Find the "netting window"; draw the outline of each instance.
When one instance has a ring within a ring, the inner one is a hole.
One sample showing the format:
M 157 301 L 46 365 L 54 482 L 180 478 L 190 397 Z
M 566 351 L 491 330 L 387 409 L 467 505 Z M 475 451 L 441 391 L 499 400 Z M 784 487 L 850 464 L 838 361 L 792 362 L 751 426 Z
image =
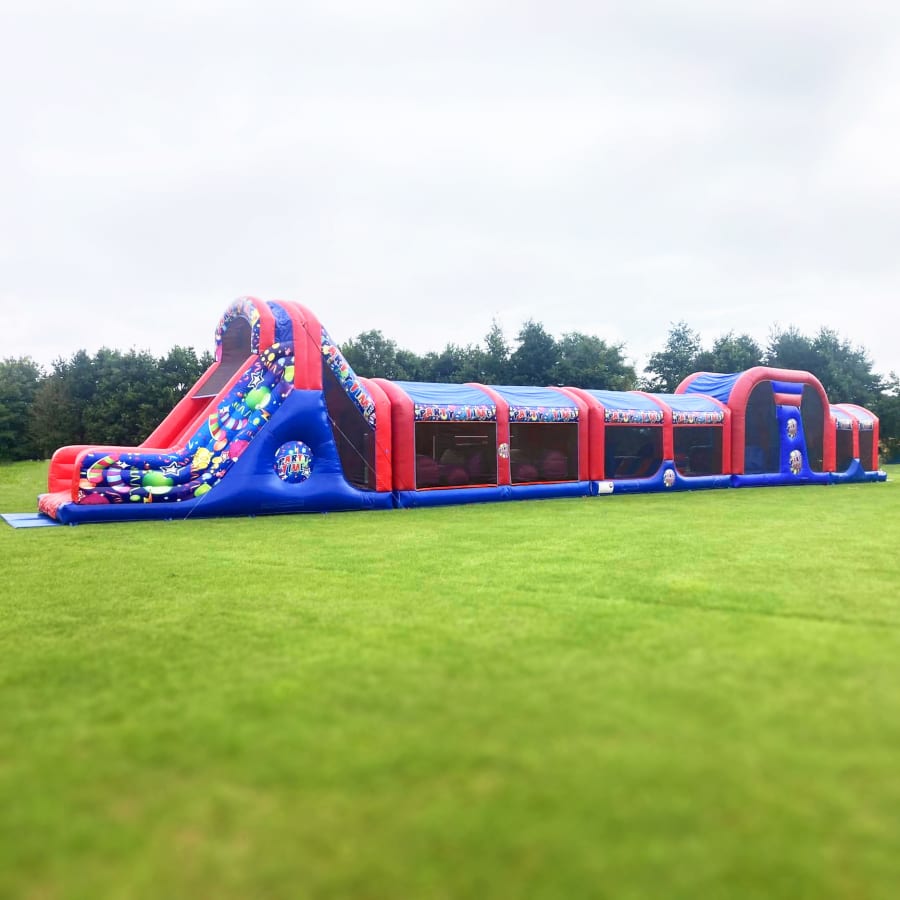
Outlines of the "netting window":
M 662 463 L 662 426 L 607 425 L 605 432 L 605 478 L 623 479 L 650 477 L 658 471 Z
M 544 482 L 575 481 L 578 477 L 578 423 L 510 423 L 510 458 L 511 480 L 513 484 Z
M 877 468 L 877 461 L 874 457 L 874 434 L 873 430 L 860 428 L 859 433 L 859 458 L 863 469 L 869 471 Z
M 323 382 L 326 405 L 345 479 L 355 487 L 366 490 L 375 490 L 375 458 L 376 446 L 374 429 L 368 423 L 360 410 L 338 382 L 330 367 L 323 363 Z
M 836 471 L 843 472 L 849 468 L 853 460 L 853 433 L 851 429 L 845 428 L 836 430 Z
M 808 462 L 812 471 L 822 472 L 824 468 L 824 443 L 825 409 L 820 395 L 811 385 L 807 384 L 803 386 L 800 408 L 807 453 Z
M 415 425 L 416 462 L 416 489 L 430 488 L 497 485 L 497 473 L 496 424 L 492 422 L 420 422 Z
M 745 440 L 744 469 L 746 474 L 756 474 L 776 472 L 780 471 L 780 442 L 773 388 L 771 381 L 762 381 L 753 388 L 748 399 L 745 415 Z
M 723 470 L 722 441 L 722 426 L 674 426 L 674 463 L 679 474 L 686 477 L 693 477 L 722 474 Z

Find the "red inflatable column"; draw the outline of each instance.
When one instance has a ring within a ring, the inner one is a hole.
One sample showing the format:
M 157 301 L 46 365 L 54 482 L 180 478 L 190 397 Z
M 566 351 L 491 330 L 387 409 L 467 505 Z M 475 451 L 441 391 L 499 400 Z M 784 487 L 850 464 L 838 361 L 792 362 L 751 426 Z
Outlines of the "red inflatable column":
M 499 485 L 511 485 L 510 439 L 509 406 L 503 397 L 490 387 L 473 382 L 466 385 L 480 389 L 492 399 L 496 407 L 497 434 L 495 452 L 497 459 L 498 470 L 497 475 Z M 500 448 L 503 444 L 507 447 L 505 455 L 500 453 Z
M 416 489 L 415 470 L 415 425 L 413 400 L 399 387 L 384 378 L 369 379 L 375 385 L 381 388 L 390 401 L 391 413 L 393 472 L 393 490 L 411 491 Z

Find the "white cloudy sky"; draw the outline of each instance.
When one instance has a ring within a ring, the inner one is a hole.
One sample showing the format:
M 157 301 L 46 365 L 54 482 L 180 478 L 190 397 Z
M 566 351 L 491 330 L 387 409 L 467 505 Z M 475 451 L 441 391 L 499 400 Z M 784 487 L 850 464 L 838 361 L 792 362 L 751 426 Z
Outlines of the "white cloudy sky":
M 339 341 L 374 327 L 416 352 L 480 340 L 496 317 L 510 337 L 529 316 L 556 334 L 577 329 L 622 342 L 640 366 L 663 342 L 670 322 L 684 318 L 708 340 L 732 328 L 764 341 L 774 322 L 812 332 L 826 324 L 869 349 L 878 371 L 900 370 L 900 3 L 884 2 L 677 0 L 515 2 L 322 0 L 318 2 L 52 2 L 0 0 L 0 356 L 31 355 L 40 362 L 103 345 L 163 352 L 176 343 L 211 349 L 215 324 L 232 297 L 297 298 L 312 308 Z

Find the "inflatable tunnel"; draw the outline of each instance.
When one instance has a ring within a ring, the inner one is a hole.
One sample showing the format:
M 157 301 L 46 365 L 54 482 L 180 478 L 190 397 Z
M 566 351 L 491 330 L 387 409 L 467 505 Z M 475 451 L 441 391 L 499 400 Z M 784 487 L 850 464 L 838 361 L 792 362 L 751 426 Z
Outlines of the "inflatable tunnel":
M 733 374 L 698 373 L 687 378 L 673 394 L 479 384 L 431 384 L 359 378 L 316 317 L 300 303 L 244 297 L 229 305 L 215 330 L 215 361 L 151 435 L 138 447 L 76 445 L 58 449 L 51 460 L 47 492 L 39 498 L 39 512 L 63 523 L 414 507 L 503 500 L 766 485 L 885 480 L 878 466 L 878 418 L 853 404 L 830 404 L 822 385 L 811 373 L 761 367 Z

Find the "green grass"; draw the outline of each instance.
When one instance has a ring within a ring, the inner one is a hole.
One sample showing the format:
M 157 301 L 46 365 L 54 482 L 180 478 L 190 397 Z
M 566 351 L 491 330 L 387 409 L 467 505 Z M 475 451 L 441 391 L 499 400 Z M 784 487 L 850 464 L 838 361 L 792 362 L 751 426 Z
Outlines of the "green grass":
M 0 897 L 344 897 L 893 898 L 900 880 L 900 606 L 897 548 L 900 543 L 899 471 L 886 484 L 762 489 L 519 503 L 414 511 L 0 530 Z M 47 464 L 0 467 L 0 511 L 32 510 Z
M 48 462 L 28 462 L 12 463 L 0 462 L 0 513 L 16 512 L 37 512 L 37 495 L 47 490 L 47 482 Z

